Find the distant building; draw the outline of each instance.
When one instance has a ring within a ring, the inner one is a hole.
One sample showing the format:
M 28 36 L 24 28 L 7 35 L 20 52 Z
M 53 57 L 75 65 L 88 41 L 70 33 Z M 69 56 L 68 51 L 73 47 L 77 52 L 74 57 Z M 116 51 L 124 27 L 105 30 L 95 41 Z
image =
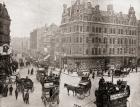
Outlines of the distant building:
M 138 66 L 140 66 L 140 21 L 139 19 L 138 26 Z
M 34 29 L 30 34 L 30 49 L 29 47 L 30 51 L 30 54 L 34 56 L 35 56 L 35 55 L 37 51 L 37 29 Z
M 123 14 L 122 12 L 116 13 L 113 8 L 113 5 L 108 5 L 107 7 L 107 11 L 103 10 L 100 10 L 100 6 L 98 5 L 97 4 L 94 8 L 90 2 L 81 2 L 81 0 L 76 0 L 76 1 L 71 7 L 67 7 L 67 5 L 63 4 L 63 11 L 61 24 L 60 26 L 62 42 L 63 44 L 62 49 L 62 53 L 66 54 L 64 60 L 63 58 L 63 63 L 67 63 L 69 67 L 72 66 L 72 67 L 76 65 L 82 67 L 82 65 L 84 65 L 88 68 L 97 68 L 99 65 L 101 69 L 105 69 L 105 66 L 113 65 L 117 66 L 128 65 L 131 63 L 136 61 L 137 54 L 138 34 L 138 29 L 137 31 L 138 26 L 137 19 L 135 13 L 134 7 L 130 7 L 128 11 L 128 14 Z
M 37 54 L 41 55 L 50 54 L 52 51 L 52 46 L 51 48 L 52 44 L 51 46 L 52 41 L 55 37 L 55 35 L 58 29 L 57 25 L 53 24 L 49 25 L 51 26 L 46 26 L 46 25 L 40 28 L 35 29 L 34 31 L 30 33 L 30 50 L 32 50 L 36 51 Z M 38 55 L 37 57 L 39 57 Z
M 20 54 L 24 53 L 28 53 L 30 44 L 29 39 L 28 37 L 14 37 L 12 38 L 11 39 L 11 45 L 13 49 L 14 52 Z

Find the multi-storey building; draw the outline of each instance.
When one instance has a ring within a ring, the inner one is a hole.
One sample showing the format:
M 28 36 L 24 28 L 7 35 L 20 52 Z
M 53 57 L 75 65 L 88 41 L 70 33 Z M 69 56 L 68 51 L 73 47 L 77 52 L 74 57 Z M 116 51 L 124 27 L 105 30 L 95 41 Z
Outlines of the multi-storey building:
M 102 10 L 100 10 L 100 6 L 98 5 L 97 4 L 94 8 L 91 3 L 92 2 L 81 2 L 80 0 L 76 0 L 76 1 L 71 7 L 67 7 L 64 3 L 63 8 L 62 21 L 60 26 L 62 42 L 63 42 L 62 51 L 65 55 L 64 61 L 63 62 L 68 64 L 70 66 L 76 65 L 78 66 L 83 64 L 87 66 L 89 68 L 93 68 L 98 66 L 99 65 L 104 65 L 104 66 L 112 64 L 116 66 L 117 65 L 127 65 L 135 61 L 137 54 L 137 37 L 138 39 L 137 20 L 134 8 L 130 7 L 128 11 L 128 14 L 123 14 L 122 12 L 116 13 L 113 8 L 113 5 L 108 5 L 106 11 Z
M 40 28 L 38 28 L 31 33 L 30 34 L 30 50 L 34 50 L 34 53 L 39 53 L 37 54 L 42 56 L 46 54 L 50 54 L 51 53 L 53 48 L 52 47 L 52 40 L 55 39 L 55 36 L 58 29 L 57 25 L 53 24 L 49 25 L 51 26 L 46 26 L 46 25 Z M 55 43 L 54 41 L 53 43 Z
M 34 29 L 30 34 L 30 53 L 32 56 L 36 56 L 37 48 L 37 29 Z
M 13 49 L 16 53 L 28 53 L 29 49 L 29 38 L 27 37 L 14 37 L 12 38 L 11 39 L 11 45 Z
M 140 19 L 138 22 L 138 59 L 137 57 L 138 61 L 138 66 L 140 66 Z
M 10 21 L 11 23 L 10 17 L 5 6 L 5 4 L 1 4 L 0 2 L 0 95 L 2 92 L 4 82 L 5 84 L 6 78 L 6 77 L 12 73 L 10 68 L 12 67 L 10 65 L 11 61 L 11 52 L 9 51 L 10 49 Z

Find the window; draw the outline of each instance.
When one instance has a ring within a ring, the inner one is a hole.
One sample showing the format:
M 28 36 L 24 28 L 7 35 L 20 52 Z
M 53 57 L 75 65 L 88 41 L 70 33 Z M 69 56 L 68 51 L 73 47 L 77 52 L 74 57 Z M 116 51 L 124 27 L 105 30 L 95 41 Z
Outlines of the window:
M 98 54 L 97 49 L 96 47 L 95 49 L 95 55 L 97 55 Z
M 94 43 L 95 42 L 93 37 L 92 39 L 92 43 Z
M 99 43 L 101 43 L 101 38 L 99 38 Z
M 92 32 L 95 32 L 95 28 L 96 27 L 92 26 Z
M 112 34 L 112 28 L 108 29 L 110 30 L 109 33 Z
M 113 38 L 113 44 L 115 44 L 115 38 Z
M 104 47 L 103 49 L 103 54 L 105 54 L 106 53 L 106 49 Z
M 83 28 L 81 25 L 80 28 L 81 33 Z
M 94 55 L 94 48 L 92 48 L 92 55 Z
M 70 33 L 71 31 L 71 26 L 70 28 Z
M 77 36 L 76 41 L 77 44 L 79 42 L 79 38 Z
M 109 49 L 109 54 L 111 54 L 111 50 L 112 51 L 110 47 Z
M 101 27 L 100 29 L 99 27 L 99 33 L 103 32 L 102 31 Z
M 104 28 L 104 33 L 107 33 L 107 28 Z
M 112 38 L 110 38 L 110 44 L 112 44 Z
M 77 25 L 77 27 L 76 31 L 79 31 L 79 25 Z
M 131 30 L 129 30 L 129 35 L 131 35 Z
M 129 39 L 129 44 L 131 44 L 131 39 Z
M 134 44 L 136 44 L 136 40 L 134 40 Z
M 96 37 L 96 43 L 98 43 L 98 37 Z
M 101 48 L 98 49 L 99 52 L 98 52 L 100 56 L 101 52 Z
M 108 38 L 104 37 L 104 43 L 107 43 L 107 39 Z
M 121 29 L 121 34 L 123 34 L 123 29 Z
M 118 44 L 120 44 L 120 38 L 118 38 Z
M 125 30 L 126 34 L 127 36 L 128 34 L 128 30 Z
M 113 34 L 117 33 L 116 32 L 115 28 L 113 28 Z
M 123 44 L 123 38 L 121 38 L 121 44 Z
M 96 27 L 96 33 L 100 32 L 98 31 L 98 27 Z
M 71 53 L 71 47 L 70 49 L 70 55 Z
M 80 37 L 80 43 L 82 43 L 82 37 Z
M 118 34 L 121 34 L 120 29 L 118 29 Z
M 120 53 L 120 49 L 118 47 L 117 52 L 119 55 Z
M 87 26 L 87 30 L 85 31 L 89 32 L 89 26 Z
M 88 54 L 88 49 L 86 49 L 86 54 Z
M 88 43 L 88 37 L 86 37 L 86 43 Z
M 127 38 L 125 38 L 125 44 L 129 43 L 128 42 Z
M 71 42 L 71 36 L 70 38 L 70 44 Z
M 120 54 L 122 54 L 122 48 L 120 48 Z
M 113 47 L 112 50 L 113 51 L 112 54 L 115 54 L 115 49 Z

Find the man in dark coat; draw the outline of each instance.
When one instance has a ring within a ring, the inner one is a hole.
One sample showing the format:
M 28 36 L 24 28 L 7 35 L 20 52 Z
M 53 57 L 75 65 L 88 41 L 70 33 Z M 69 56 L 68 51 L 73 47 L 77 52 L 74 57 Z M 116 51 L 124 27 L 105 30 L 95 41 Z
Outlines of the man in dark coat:
M 25 103 L 28 104 L 29 104 L 29 92 L 27 91 L 25 95 Z
M 28 76 L 30 74 L 30 70 L 28 68 Z
M 16 101 L 18 97 L 18 91 L 16 87 L 15 93 Z
M 22 97 L 25 104 L 25 99 L 24 90 L 22 92 Z
M 12 95 L 13 89 L 12 84 L 9 89 L 9 95 Z
M 4 89 L 5 97 L 7 96 L 8 92 L 8 85 L 6 85 Z
M 32 67 L 31 71 L 31 75 L 33 75 L 34 71 Z

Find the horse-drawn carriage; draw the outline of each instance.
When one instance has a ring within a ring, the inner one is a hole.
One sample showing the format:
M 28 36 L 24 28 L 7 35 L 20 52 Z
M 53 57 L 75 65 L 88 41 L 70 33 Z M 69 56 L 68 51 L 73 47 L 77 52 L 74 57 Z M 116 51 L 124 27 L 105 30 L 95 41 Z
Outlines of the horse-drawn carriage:
M 36 76 L 36 78 L 38 81 L 42 81 L 40 80 L 43 79 L 46 74 L 46 72 L 45 68 L 38 68 Z
M 42 96 L 41 97 L 43 102 L 45 106 L 46 107 L 56 107 L 59 103 L 59 86 L 55 85 L 54 83 L 50 81 L 47 81 L 43 84 L 42 89 Z
M 65 87 L 67 88 L 68 94 L 69 96 L 69 91 L 72 91 L 74 93 L 72 94 L 76 96 L 80 99 L 83 99 L 88 96 L 90 95 L 91 84 L 91 80 L 86 76 L 82 76 L 84 77 L 81 77 L 81 80 L 77 86 L 71 85 L 65 83 L 64 86 Z
M 25 78 L 21 78 L 16 80 L 17 86 L 17 88 L 21 91 L 25 90 L 29 90 L 34 91 L 34 84 L 31 79 Z
M 113 74 L 115 76 L 125 76 L 129 74 L 129 71 L 128 70 L 124 70 L 118 69 L 114 71 Z

